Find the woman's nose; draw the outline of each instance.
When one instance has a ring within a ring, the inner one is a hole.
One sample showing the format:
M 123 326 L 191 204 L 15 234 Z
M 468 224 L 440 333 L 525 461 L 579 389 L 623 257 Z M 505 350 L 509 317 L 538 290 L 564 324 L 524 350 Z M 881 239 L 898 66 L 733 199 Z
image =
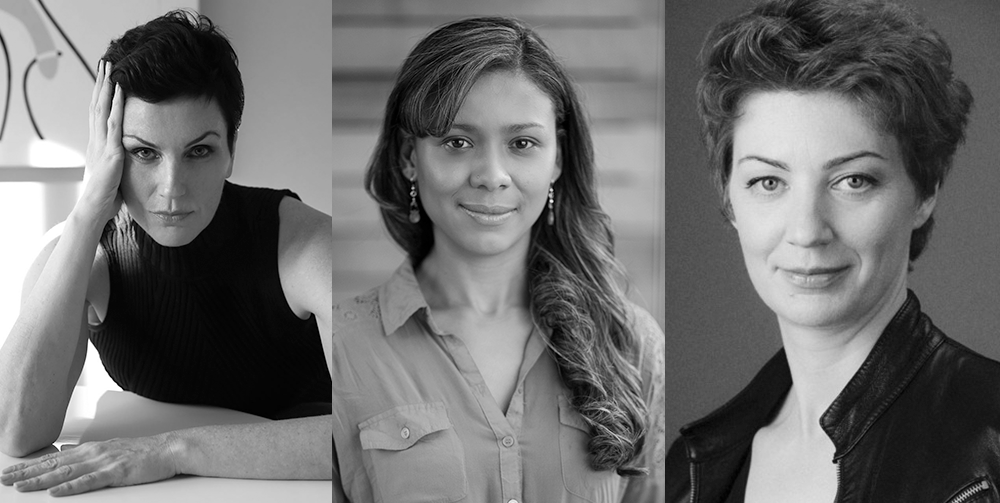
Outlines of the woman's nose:
M 501 148 L 487 148 L 480 151 L 481 153 L 475 160 L 476 165 L 473 170 L 470 177 L 470 182 L 474 187 L 481 188 L 492 191 L 509 186 L 511 181 L 506 165 L 506 159 Z
M 161 170 L 159 184 L 159 190 L 161 195 L 168 198 L 177 198 L 186 195 L 186 183 L 184 177 L 184 166 L 179 161 L 168 159 L 160 166 Z
M 791 198 L 792 203 L 787 207 L 785 236 L 788 242 L 801 247 L 811 247 L 820 246 L 828 243 L 834 238 L 834 231 L 830 224 L 830 209 L 827 201 L 816 191 L 805 191 Z

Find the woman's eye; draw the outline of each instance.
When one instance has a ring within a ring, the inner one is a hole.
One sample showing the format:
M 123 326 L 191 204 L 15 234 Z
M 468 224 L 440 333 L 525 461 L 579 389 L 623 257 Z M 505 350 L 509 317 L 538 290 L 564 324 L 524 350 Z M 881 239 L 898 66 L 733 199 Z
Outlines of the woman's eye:
M 512 147 L 518 150 L 525 150 L 538 145 L 536 142 L 530 139 L 526 138 L 518 138 L 511 142 Z
M 210 147 L 203 145 L 199 145 L 192 148 L 189 155 L 196 158 L 205 157 L 211 154 L 212 150 Z
M 755 192 L 767 195 L 773 194 L 779 191 L 783 187 L 784 182 L 777 178 L 768 176 L 751 179 L 747 185 L 748 188 Z
M 461 138 L 451 138 L 444 141 L 443 145 L 447 148 L 454 150 L 459 150 L 464 149 L 471 148 L 472 144 L 467 139 Z
M 874 179 L 866 175 L 855 174 L 846 176 L 837 181 L 835 186 L 843 190 L 854 192 L 862 192 L 872 187 L 876 184 Z
M 143 147 L 132 149 L 131 153 L 134 157 L 140 160 L 146 161 L 155 159 L 157 156 L 156 152 L 151 149 Z

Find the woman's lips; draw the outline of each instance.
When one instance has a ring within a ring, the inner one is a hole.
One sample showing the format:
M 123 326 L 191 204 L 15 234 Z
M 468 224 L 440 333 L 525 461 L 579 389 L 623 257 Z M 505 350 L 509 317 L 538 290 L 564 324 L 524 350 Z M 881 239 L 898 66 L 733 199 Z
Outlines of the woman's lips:
M 480 224 L 493 226 L 501 224 L 516 212 L 516 208 L 503 206 L 489 205 L 467 204 L 463 203 L 458 206 Z
M 795 286 L 805 289 L 821 289 L 829 287 L 838 281 L 849 268 L 849 266 L 843 266 L 839 267 L 811 268 L 779 268 L 779 270 L 788 281 Z
M 151 214 L 158 218 L 161 221 L 167 224 L 177 224 L 181 222 L 193 212 L 191 211 L 164 211 L 160 212 L 151 212 Z

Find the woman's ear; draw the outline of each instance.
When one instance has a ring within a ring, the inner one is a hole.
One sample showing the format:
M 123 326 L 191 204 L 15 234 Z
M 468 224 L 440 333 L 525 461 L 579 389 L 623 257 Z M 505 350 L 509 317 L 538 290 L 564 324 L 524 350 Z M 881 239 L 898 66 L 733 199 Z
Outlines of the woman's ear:
M 403 169 L 402 169 L 404 177 L 409 180 L 415 179 L 416 175 L 415 158 L 416 154 L 415 149 L 415 142 L 413 137 L 408 136 L 403 139 L 400 148 L 400 158 L 402 162 Z
M 915 213 L 915 216 L 912 229 L 917 229 L 923 226 L 931 216 L 936 205 L 936 198 L 938 193 L 939 185 L 934 188 L 934 193 L 920 201 Z
M 562 156 L 561 147 L 559 143 L 557 143 L 557 146 L 555 162 L 554 171 L 552 179 L 553 184 L 561 175 L 562 169 Z
M 725 192 L 722 197 L 722 209 L 721 211 L 723 216 L 738 233 L 739 230 L 729 194 L 728 195 L 729 188 L 729 184 L 727 183 L 724 190 Z
M 235 159 L 236 147 L 239 133 L 238 130 L 234 132 L 233 140 L 230 147 L 230 159 L 228 167 L 225 178 L 228 179 L 232 175 L 234 159 Z

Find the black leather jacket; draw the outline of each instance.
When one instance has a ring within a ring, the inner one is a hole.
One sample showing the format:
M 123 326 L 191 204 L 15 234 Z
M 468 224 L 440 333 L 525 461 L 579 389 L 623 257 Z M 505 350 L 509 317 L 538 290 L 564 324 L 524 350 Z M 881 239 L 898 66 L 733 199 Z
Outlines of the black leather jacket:
M 974 352 L 945 336 L 921 311 L 916 297 L 910 291 L 906 302 L 895 315 L 856 374 L 820 418 L 821 426 L 836 447 L 833 462 L 837 464 L 838 484 L 836 502 L 1000 502 L 996 485 L 1000 480 L 1000 364 Z M 774 356 L 740 394 L 708 416 L 684 427 L 667 456 L 667 502 L 723 502 L 750 450 L 754 434 L 773 417 L 791 387 L 791 377 L 783 350 Z

